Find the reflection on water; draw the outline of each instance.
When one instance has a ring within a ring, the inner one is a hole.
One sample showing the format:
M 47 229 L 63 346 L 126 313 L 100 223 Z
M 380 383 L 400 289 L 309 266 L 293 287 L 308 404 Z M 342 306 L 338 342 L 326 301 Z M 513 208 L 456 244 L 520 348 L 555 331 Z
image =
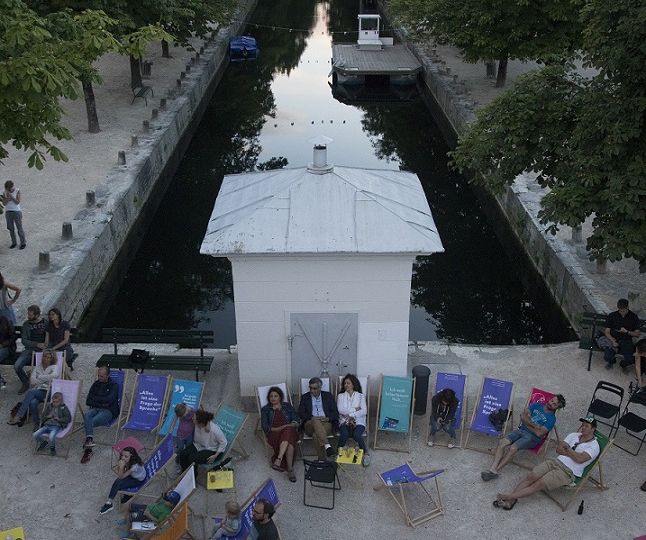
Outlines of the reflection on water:
M 362 106 L 349 106 L 333 99 L 328 84 L 332 39 L 351 42 L 355 39 L 357 3 L 344 1 L 288 0 L 261 0 L 245 32 L 257 38 L 261 53 L 258 61 L 231 65 L 226 72 L 102 326 L 206 328 L 216 331 L 216 346 L 223 347 L 236 342 L 230 265 L 227 260 L 199 255 L 199 248 L 223 175 L 277 166 L 302 167 L 312 160 L 310 138 L 322 134 L 334 139 L 328 150 L 329 161 L 345 166 L 412 170 L 422 182 L 447 252 L 419 259 L 412 278 L 411 339 L 443 339 L 470 343 L 554 342 L 570 338 L 556 308 L 545 298 L 530 297 L 517 278 L 527 272 L 517 259 L 509 260 L 479 209 L 479 204 L 464 180 L 447 169 L 447 147 L 421 100 L 398 104 L 378 103 Z M 285 28 L 272 30 L 271 24 Z

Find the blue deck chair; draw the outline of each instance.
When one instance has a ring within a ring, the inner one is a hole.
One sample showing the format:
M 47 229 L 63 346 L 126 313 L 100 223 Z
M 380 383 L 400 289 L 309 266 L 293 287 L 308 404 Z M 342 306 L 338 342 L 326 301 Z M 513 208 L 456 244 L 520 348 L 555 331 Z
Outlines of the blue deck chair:
M 466 412 L 468 408 L 466 392 L 467 380 L 467 376 L 462 374 L 438 372 L 436 377 L 435 394 L 447 388 L 453 389 L 458 400 L 458 405 L 454 419 L 451 426 L 456 430 L 460 430 L 459 447 L 462 448 L 464 433 L 464 424 Z M 433 443 L 438 446 L 446 446 L 448 443 L 437 442 Z M 430 440 L 430 420 L 429 423 L 429 428 L 427 440 Z

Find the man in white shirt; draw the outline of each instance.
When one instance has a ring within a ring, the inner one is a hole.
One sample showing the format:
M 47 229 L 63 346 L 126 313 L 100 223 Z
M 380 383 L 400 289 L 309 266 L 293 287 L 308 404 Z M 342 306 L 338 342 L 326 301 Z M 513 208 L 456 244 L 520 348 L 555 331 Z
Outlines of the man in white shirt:
M 582 423 L 579 432 L 571 433 L 562 441 L 557 444 L 556 451 L 559 456 L 555 459 L 548 459 L 533 469 L 514 489 L 512 493 L 506 494 L 499 493 L 494 506 L 508 510 L 512 509 L 519 498 L 526 497 L 542 490 L 549 491 L 570 484 L 582 476 L 585 468 L 597 458 L 600 452 L 600 448 L 595 436 L 595 430 L 598 422 L 592 417 L 579 418 Z

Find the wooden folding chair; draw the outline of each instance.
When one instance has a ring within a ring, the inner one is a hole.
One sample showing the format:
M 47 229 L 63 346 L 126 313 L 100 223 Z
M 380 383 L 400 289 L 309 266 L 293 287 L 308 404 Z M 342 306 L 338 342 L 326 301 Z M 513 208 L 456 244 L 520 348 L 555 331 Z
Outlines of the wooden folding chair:
M 604 484 L 602 464 L 602 459 L 613 443 L 613 440 L 595 430 L 595 436 L 600 448 L 600 452 L 597 458 L 585 468 L 582 476 L 578 478 L 571 484 L 563 489 L 569 492 L 563 502 L 551 492 L 544 490 L 543 493 L 560 507 L 562 512 L 566 510 L 582 488 L 589 483 L 596 489 L 603 491 L 609 488 Z M 599 471 L 598 479 L 593 478 L 591 474 L 596 466 Z
M 513 393 L 514 388 L 512 382 L 487 377 L 483 377 L 483 381 L 476 400 L 476 404 L 473 410 L 469 428 L 465 442 L 463 447 L 483 453 L 491 454 L 492 449 L 473 446 L 469 446 L 470 437 L 472 433 L 481 433 L 491 438 L 495 437 L 496 441 L 503 437 L 507 431 L 512 413 Z M 489 419 L 489 414 L 497 410 L 505 409 L 508 411 L 502 429 L 499 431 L 495 428 Z
M 410 453 L 411 447 L 413 412 L 415 404 L 415 393 L 416 379 L 408 377 L 382 376 L 380 387 L 375 425 L 374 443 L 373 448 Z M 380 431 L 394 434 L 407 435 L 405 448 L 379 446 L 378 439 Z
M 449 388 L 453 390 L 458 400 L 458 406 L 452 424 L 453 429 L 461 431 L 458 444 L 459 448 L 463 448 L 464 431 L 465 417 L 468 409 L 468 405 L 466 392 L 467 384 L 467 376 L 462 374 L 437 372 L 434 395 L 445 389 Z M 433 445 L 445 447 L 449 444 L 436 440 Z M 429 418 L 427 441 L 430 440 L 431 427 Z

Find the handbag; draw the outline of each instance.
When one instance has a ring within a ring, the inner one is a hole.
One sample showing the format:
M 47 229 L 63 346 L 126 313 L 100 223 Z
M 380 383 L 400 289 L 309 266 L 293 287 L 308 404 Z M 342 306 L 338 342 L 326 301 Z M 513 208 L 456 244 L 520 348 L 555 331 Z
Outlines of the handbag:
M 133 349 L 128 359 L 129 364 L 131 368 L 138 372 L 143 372 L 143 370 L 150 357 L 149 351 L 142 349 Z
M 489 414 L 489 419 L 491 423 L 497 431 L 501 431 L 503 429 L 509 413 L 508 409 L 499 409 Z

